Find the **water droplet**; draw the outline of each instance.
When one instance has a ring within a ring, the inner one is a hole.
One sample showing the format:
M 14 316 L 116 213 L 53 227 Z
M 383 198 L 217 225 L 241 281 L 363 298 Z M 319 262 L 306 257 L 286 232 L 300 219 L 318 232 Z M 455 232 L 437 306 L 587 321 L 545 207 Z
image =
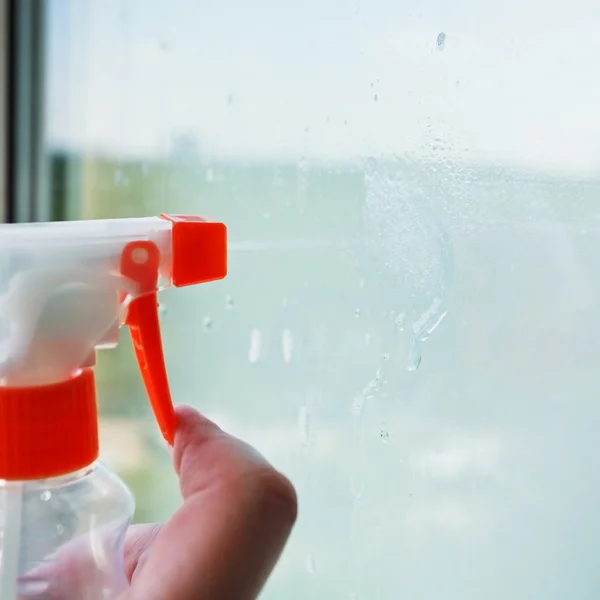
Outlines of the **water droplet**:
M 365 336 L 365 344 L 366 346 L 370 346 L 371 342 L 371 335 L 368 333 L 366 333 Z
M 384 353 L 382 356 L 382 360 L 385 362 L 389 361 L 390 359 L 390 355 L 388 353 Z
M 315 561 L 313 556 L 311 553 L 307 554 L 305 563 L 307 572 L 311 575 L 315 573 Z
M 232 104 L 234 100 L 233 95 L 229 95 L 227 99 L 227 103 L 230 105 Z
M 289 364 L 292 359 L 294 343 L 293 336 L 289 329 L 285 329 L 282 334 L 282 348 L 284 361 Z
M 355 311 L 355 318 L 359 318 L 361 313 L 360 308 L 356 308 Z
M 310 415 L 307 406 L 303 406 L 299 408 L 298 419 L 298 426 L 301 442 L 303 446 L 308 446 L 310 439 Z
M 228 309 L 232 309 L 234 306 L 234 300 L 232 296 L 230 295 L 226 295 L 225 300 L 225 304 Z
M 271 217 L 271 213 L 267 212 L 263 213 L 263 218 L 266 219 L 270 219 Z
M 262 340 L 261 331 L 256 328 L 252 330 L 250 338 L 250 345 L 248 355 L 248 359 L 250 363 L 255 363 L 259 360 L 261 352 L 261 344 Z
M 64 525 L 60 524 L 59 523 L 56 527 L 56 530 L 59 536 L 61 536 L 65 533 L 65 529 Z
M 390 438 L 389 433 L 387 430 L 388 429 L 381 429 L 380 434 L 380 438 L 383 443 L 388 443 Z
M 378 96 L 376 93 L 374 96 L 374 101 L 377 102 L 378 102 Z
M 160 303 L 158 307 L 159 318 L 160 317 L 165 317 L 168 313 L 168 308 L 165 304 L 161 303 Z
M 376 173 L 378 165 L 377 159 L 373 157 L 366 158 L 364 170 L 366 176 L 371 177 Z
M 447 36 L 444 32 L 440 32 L 437 37 L 436 43 L 437 45 L 438 50 L 442 51 L 444 49 L 447 37 Z
M 212 328 L 213 324 L 213 320 L 209 317 L 208 316 L 204 318 L 203 322 L 203 326 L 206 331 L 210 330 Z
M 46 490 L 41 493 L 40 497 L 43 502 L 47 502 L 51 499 L 52 495 L 52 493 L 48 490 Z

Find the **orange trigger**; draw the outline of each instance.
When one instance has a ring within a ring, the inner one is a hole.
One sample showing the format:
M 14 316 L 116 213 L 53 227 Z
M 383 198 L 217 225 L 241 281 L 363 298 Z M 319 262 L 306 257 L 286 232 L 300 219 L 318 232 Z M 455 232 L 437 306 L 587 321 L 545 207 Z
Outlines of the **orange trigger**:
M 138 284 L 138 296 L 130 302 L 125 323 L 130 330 L 135 352 L 147 393 L 154 413 L 164 438 L 172 446 L 174 442 L 175 425 L 176 421 L 168 380 L 162 345 L 158 314 L 157 286 L 159 273 L 160 253 L 156 245 L 148 241 L 137 241 L 126 244 L 121 257 L 121 274 Z

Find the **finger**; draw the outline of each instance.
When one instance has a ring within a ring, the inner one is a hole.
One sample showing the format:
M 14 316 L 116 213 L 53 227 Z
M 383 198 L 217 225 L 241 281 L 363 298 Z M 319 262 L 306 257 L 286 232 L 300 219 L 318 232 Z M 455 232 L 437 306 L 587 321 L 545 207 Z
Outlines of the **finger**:
M 177 410 L 178 424 L 174 449 L 174 464 L 180 479 L 184 503 L 171 520 L 161 528 L 149 550 L 147 545 L 140 554 L 145 558 L 134 570 L 127 600 L 211 600 L 215 598 L 249 600 L 256 597 L 270 573 L 286 542 L 296 518 L 297 504 L 295 492 L 288 480 L 272 468 L 260 455 L 245 444 L 224 433 L 215 425 L 190 408 L 182 407 Z
M 159 525 L 136 525 L 129 528 L 124 546 L 125 556 L 125 574 L 123 574 L 123 543 L 119 541 L 122 534 L 122 523 L 117 529 L 114 522 L 94 529 L 93 534 L 82 534 L 58 549 L 55 554 L 45 557 L 44 561 L 18 578 L 19 598 L 39 598 L 43 591 L 44 600 L 66 600 L 75 596 L 79 598 L 87 590 L 93 590 L 99 594 L 110 594 L 114 597 L 123 591 L 124 586 L 128 584 L 137 565 L 143 564 L 145 553 L 160 529 Z
M 150 524 L 139 524 L 131 526 L 128 531 L 125 543 L 124 553 L 125 561 L 125 574 L 128 581 L 131 581 L 133 574 L 145 563 L 152 545 L 162 526 L 158 524 L 152 523 Z

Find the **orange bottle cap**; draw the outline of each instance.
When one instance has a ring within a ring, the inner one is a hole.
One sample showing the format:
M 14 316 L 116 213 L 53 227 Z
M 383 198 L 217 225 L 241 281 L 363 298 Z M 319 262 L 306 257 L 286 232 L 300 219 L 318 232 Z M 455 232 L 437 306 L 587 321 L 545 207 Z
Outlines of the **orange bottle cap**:
M 16 481 L 50 478 L 81 469 L 93 463 L 99 455 L 97 406 L 96 401 L 94 375 L 92 369 L 84 369 L 73 378 L 56 384 L 21 388 L 0 388 L 0 479 Z

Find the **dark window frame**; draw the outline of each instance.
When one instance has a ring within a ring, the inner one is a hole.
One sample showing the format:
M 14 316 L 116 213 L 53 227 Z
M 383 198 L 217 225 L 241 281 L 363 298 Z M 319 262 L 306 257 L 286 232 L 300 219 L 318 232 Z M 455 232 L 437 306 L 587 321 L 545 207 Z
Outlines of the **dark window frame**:
M 51 219 L 51 205 L 48 194 L 48 167 L 44 141 L 45 135 L 44 110 L 45 88 L 45 30 L 46 0 L 2 0 L 2 13 L 5 47 L 4 65 L 6 75 L 3 87 L 4 113 L 4 186 L 5 193 L 4 220 L 10 222 L 46 221 Z

